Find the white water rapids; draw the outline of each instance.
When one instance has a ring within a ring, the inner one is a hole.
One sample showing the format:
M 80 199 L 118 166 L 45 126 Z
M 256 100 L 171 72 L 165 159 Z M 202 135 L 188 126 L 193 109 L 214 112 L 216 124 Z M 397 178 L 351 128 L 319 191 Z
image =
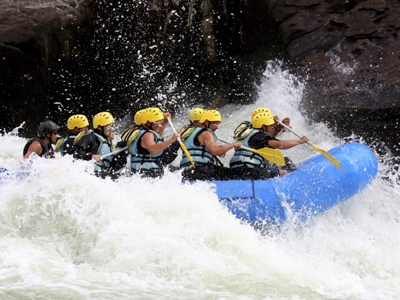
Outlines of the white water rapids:
M 400 187 L 390 169 L 389 156 L 381 159 L 379 173 L 375 181 L 355 197 L 304 223 L 289 223 L 279 228 L 255 228 L 239 220 L 220 204 L 209 183 L 182 184 L 180 174 L 169 173 L 161 179 L 120 178 L 116 181 L 100 179 L 90 174 L 93 167 L 92 162 L 74 161 L 69 156 L 52 160 L 36 159 L 33 164 L 33 173 L 25 179 L 9 181 L 0 184 L 0 299 L 287 299 L 400 299 Z M 232 139 L 233 131 L 241 121 L 250 119 L 251 112 L 257 107 L 268 107 L 281 118 L 289 116 L 296 131 L 309 137 L 313 143 L 326 150 L 345 143 L 323 124 L 310 123 L 299 111 L 303 86 L 277 64 L 271 63 L 266 72 L 257 103 L 246 106 L 227 106 L 221 110 L 223 122 L 217 133 L 221 138 Z M 0 134 L 0 167 L 15 170 L 19 169 L 25 140 L 12 133 Z M 311 146 L 302 145 L 286 151 L 285 155 L 298 162 L 318 154 Z M 186 123 L 188 113 L 173 118 L 176 128 Z M 284 132 L 280 139 L 297 138 Z M 232 153 L 223 160 L 227 164 Z

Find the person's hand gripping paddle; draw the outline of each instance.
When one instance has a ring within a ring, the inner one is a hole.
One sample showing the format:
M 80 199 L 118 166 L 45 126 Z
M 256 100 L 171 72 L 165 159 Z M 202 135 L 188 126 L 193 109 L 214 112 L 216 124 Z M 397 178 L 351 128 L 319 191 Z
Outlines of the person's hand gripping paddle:
M 308 144 L 325 156 L 330 161 L 338 168 L 342 171 L 343 171 L 343 169 L 338 160 L 332 155 L 326 151 L 313 144 L 309 141 L 305 142 Z M 302 137 L 301 135 L 297 133 L 292 129 L 288 126 L 284 124 L 278 120 L 276 120 L 277 123 L 281 125 L 288 130 L 300 138 Z

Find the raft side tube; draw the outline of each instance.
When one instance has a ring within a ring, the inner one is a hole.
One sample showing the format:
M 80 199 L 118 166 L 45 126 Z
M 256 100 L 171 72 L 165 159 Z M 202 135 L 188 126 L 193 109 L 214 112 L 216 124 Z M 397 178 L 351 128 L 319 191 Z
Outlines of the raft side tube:
M 309 159 L 303 163 L 299 164 L 299 169 L 285 176 L 262 181 L 245 180 L 241 181 L 215 181 L 218 196 L 222 204 L 226 205 L 231 212 L 241 219 L 256 224 L 280 224 L 292 218 L 302 221 L 321 213 L 338 204 L 349 199 L 362 190 L 375 178 L 378 171 L 378 163 L 375 155 L 367 146 L 356 143 L 350 143 L 334 148 L 329 151 L 342 165 L 344 171 L 340 170 L 325 157 L 321 154 Z

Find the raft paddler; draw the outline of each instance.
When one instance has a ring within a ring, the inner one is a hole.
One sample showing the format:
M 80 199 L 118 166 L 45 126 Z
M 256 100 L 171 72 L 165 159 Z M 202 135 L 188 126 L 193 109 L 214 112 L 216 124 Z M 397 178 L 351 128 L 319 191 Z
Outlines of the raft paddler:
M 102 156 L 108 154 L 113 151 L 112 141 L 114 137 L 113 128 L 115 121 L 111 113 L 107 112 L 102 112 L 97 114 L 93 118 L 93 132 L 88 132 L 75 143 L 73 147 L 73 157 L 77 159 L 90 160 L 96 160 L 95 173 L 101 177 L 110 176 L 114 179 L 117 175 L 116 172 L 126 165 L 126 152 L 123 151 L 118 154 L 108 156 L 102 160 Z
M 236 142 L 224 145 L 219 145 L 215 132 L 219 127 L 222 122 L 220 113 L 216 110 L 208 110 L 201 114 L 200 122 L 205 128 L 195 128 L 185 140 L 184 143 L 195 164 L 195 168 L 193 168 L 191 163 L 187 156 L 183 154 L 180 166 L 184 168 L 183 175 L 183 179 L 191 181 L 198 180 L 228 180 L 237 178 L 237 174 L 230 169 L 223 166 L 217 157 L 225 155 L 230 150 L 234 148 L 238 149 L 242 145 L 241 142 Z
M 131 171 L 134 173 L 138 173 L 142 174 L 142 177 L 158 177 L 164 175 L 164 166 L 171 163 L 177 157 L 179 146 L 176 142 L 178 137 L 180 137 L 180 133 L 176 133 L 168 140 L 164 141 L 163 136 L 165 128 L 171 115 L 169 112 L 164 114 L 159 108 L 154 107 L 152 108 L 148 108 L 142 113 L 141 118 L 142 127 L 139 133 L 130 144 L 129 149 L 129 153 L 131 156 Z
M 77 136 L 82 132 L 87 132 L 88 130 L 89 122 L 86 116 L 81 114 L 77 114 L 70 117 L 67 121 L 68 134 L 67 137 L 58 141 L 55 150 L 56 152 L 60 151 L 61 155 L 63 156 L 67 154 L 73 155 L 73 148 L 74 142 Z
M 24 159 L 30 158 L 33 153 L 41 157 L 50 158 L 55 158 L 54 151 L 52 145 L 55 145 L 58 137 L 58 131 L 60 127 L 52 121 L 45 121 L 39 125 L 37 132 L 37 137 L 30 139 L 24 147 L 23 152 Z
M 239 130 L 235 129 L 235 139 L 241 141 L 246 147 L 254 149 L 259 149 L 267 147 L 275 149 L 289 149 L 298 145 L 303 144 L 309 140 L 308 137 L 304 136 L 299 140 L 279 140 L 274 137 L 275 129 L 275 121 L 271 111 L 267 109 L 262 112 L 252 115 L 252 122 L 250 127 Z M 296 169 L 295 165 L 289 158 L 285 157 L 285 166 L 281 168 L 269 162 L 259 155 L 253 152 L 242 149 L 236 151 L 230 162 L 230 167 L 234 170 L 241 174 L 241 179 L 251 179 L 255 180 L 260 179 L 266 179 L 286 174 Z
M 204 126 L 200 121 L 201 116 L 204 112 L 204 109 L 200 108 L 193 108 L 190 113 L 189 118 L 189 124 L 184 126 L 179 130 L 181 133 L 181 139 L 183 140 L 188 136 L 189 136 L 192 131 L 196 128 L 204 128 Z
M 279 118 L 276 114 L 273 118 L 275 122 L 273 125 L 274 130 L 271 129 L 270 132 L 270 136 L 275 137 L 282 131 L 285 131 L 285 128 L 281 125 L 276 122 L 280 119 Z M 268 108 L 260 107 L 262 108 L 258 108 L 253 111 L 251 116 L 252 120 L 254 116 L 260 113 L 267 113 L 272 115 L 272 111 Z M 287 117 L 285 117 L 282 121 L 283 124 L 290 127 L 290 119 Z
M 145 109 L 144 109 L 137 111 L 134 116 L 134 123 L 122 133 L 121 138 L 121 148 L 124 147 L 129 146 L 134 139 L 136 138 L 142 127 L 142 114 L 144 113 Z

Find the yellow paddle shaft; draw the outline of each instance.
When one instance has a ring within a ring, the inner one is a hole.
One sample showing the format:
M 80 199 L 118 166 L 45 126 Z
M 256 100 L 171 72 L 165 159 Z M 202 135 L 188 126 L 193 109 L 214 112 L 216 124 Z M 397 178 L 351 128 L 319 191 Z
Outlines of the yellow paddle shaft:
M 317 146 L 309 141 L 305 142 L 308 144 L 325 156 L 330 161 L 337 167 L 341 170 L 343 171 L 343 169 L 338 160 L 332 155 L 325 150 L 322 149 Z M 303 137 L 288 126 L 279 121 L 276 122 L 281 125 L 288 130 L 300 138 L 302 138 Z
M 192 158 L 187 149 L 180 138 L 177 139 L 182 149 L 192 164 L 193 166 L 193 168 L 195 168 L 195 164 Z M 174 133 L 176 133 L 176 131 L 170 118 L 167 118 L 168 121 Z

